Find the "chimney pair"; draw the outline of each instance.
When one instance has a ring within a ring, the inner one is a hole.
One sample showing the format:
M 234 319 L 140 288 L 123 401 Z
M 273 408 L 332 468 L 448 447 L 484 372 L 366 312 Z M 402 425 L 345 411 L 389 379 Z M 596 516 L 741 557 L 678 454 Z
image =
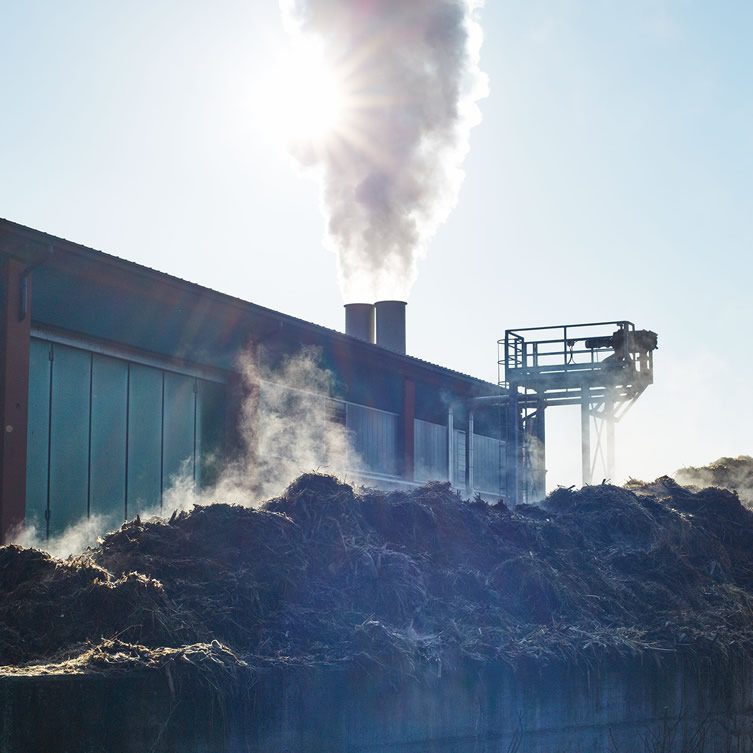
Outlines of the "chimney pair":
M 402 301 L 389 300 L 379 302 L 375 304 L 353 303 L 345 305 L 346 321 L 346 334 L 368 342 L 402 354 L 406 354 L 406 302 Z

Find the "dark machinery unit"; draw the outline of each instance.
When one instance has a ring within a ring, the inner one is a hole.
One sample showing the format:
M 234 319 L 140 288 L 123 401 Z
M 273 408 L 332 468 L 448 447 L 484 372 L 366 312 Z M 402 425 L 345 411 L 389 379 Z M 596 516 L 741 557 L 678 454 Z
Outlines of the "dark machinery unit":
M 631 321 L 616 321 L 563 325 L 507 330 L 504 339 L 498 342 L 500 383 L 508 389 L 508 496 L 518 501 L 534 500 L 543 496 L 544 478 L 544 411 L 549 406 L 579 405 L 581 409 L 582 484 L 592 484 L 598 464 L 604 469 L 604 478 L 613 478 L 615 450 L 614 427 L 653 380 L 653 352 L 657 347 L 657 334 L 649 330 L 637 330 Z

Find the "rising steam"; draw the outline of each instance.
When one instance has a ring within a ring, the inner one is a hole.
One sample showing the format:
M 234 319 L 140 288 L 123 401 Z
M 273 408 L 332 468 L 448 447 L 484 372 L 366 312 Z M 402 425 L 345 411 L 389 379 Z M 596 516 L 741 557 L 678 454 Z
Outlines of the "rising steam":
M 191 510 L 194 505 L 220 502 L 253 506 L 281 493 L 296 478 L 305 472 L 318 471 L 356 479 L 361 461 L 349 443 L 346 427 L 333 416 L 332 387 L 332 373 L 320 367 L 316 350 L 304 350 L 273 370 L 261 366 L 248 357 L 242 357 L 237 365 L 243 381 L 245 398 L 242 402 L 238 427 L 240 445 L 235 458 L 215 457 L 216 482 L 207 488 L 197 489 L 186 460 L 184 472 L 170 479 L 170 487 L 164 491 L 162 504 L 140 511 L 140 518 L 144 520 L 156 517 L 167 518 L 174 512 Z M 95 545 L 99 537 L 121 525 L 123 516 L 111 515 L 94 515 L 76 522 L 59 535 L 49 539 L 32 524 L 23 525 L 10 539 L 17 545 L 42 549 L 59 558 L 81 553 L 86 547 Z
M 301 164 L 318 168 L 322 177 L 328 241 L 338 255 L 341 285 L 345 301 L 405 300 L 417 274 L 417 262 L 429 238 L 454 207 L 463 177 L 462 164 L 468 150 L 470 129 L 481 119 L 476 102 L 486 94 L 486 78 L 478 66 L 482 36 L 478 18 L 481 0 L 279 0 L 293 37 L 316 40 L 341 91 L 339 122 L 324 139 L 299 140 L 292 147 Z
M 319 367 L 317 351 L 305 350 L 273 371 L 262 368 L 249 359 L 244 359 L 239 365 L 245 384 L 251 387 L 243 404 L 239 427 L 242 450 L 234 461 L 224 463 L 217 482 L 212 489 L 201 493 L 204 499 L 245 504 L 256 503 L 279 494 L 296 478 L 303 473 L 313 471 L 342 474 L 347 470 L 356 471 L 359 463 L 355 453 L 349 445 L 346 427 L 333 418 L 330 396 L 332 389 L 332 373 Z M 176 502 L 187 497 L 176 483 L 177 497 Z M 168 494 L 168 505 L 173 501 Z

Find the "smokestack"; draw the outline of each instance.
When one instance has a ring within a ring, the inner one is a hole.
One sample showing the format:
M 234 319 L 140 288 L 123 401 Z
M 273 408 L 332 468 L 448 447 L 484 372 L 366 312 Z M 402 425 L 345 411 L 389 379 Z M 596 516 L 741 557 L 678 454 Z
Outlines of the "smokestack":
M 379 301 L 375 304 L 376 314 L 376 344 L 380 346 L 402 354 L 406 354 L 406 302 L 395 300 Z
M 360 339 L 373 344 L 375 341 L 375 314 L 373 305 L 365 303 L 351 303 L 345 305 L 345 331 L 347 335 Z

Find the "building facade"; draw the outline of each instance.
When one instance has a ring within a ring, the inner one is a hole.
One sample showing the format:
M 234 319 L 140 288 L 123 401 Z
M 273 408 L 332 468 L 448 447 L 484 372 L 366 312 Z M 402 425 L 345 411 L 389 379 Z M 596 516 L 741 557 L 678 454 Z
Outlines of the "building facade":
M 259 361 L 273 375 L 275 366 L 305 349 L 315 349 L 321 366 L 332 374 L 332 419 L 344 424 L 359 459 L 363 482 L 394 488 L 434 480 L 450 481 L 461 493 L 514 501 L 519 483 L 515 417 L 506 405 L 506 392 L 502 387 L 237 299 L 124 260 L 6 221 L 0 221 L 0 260 L 2 264 L 0 408 L 3 426 L 0 465 L 0 529 L 5 541 L 22 522 L 33 522 L 38 530 L 54 536 L 85 516 L 114 513 L 126 519 L 158 504 L 175 475 L 189 476 L 198 487 L 211 483 L 217 467 L 208 460 L 229 457 L 237 450 L 240 407 L 249 386 L 243 384 L 238 365 L 241 356 Z

